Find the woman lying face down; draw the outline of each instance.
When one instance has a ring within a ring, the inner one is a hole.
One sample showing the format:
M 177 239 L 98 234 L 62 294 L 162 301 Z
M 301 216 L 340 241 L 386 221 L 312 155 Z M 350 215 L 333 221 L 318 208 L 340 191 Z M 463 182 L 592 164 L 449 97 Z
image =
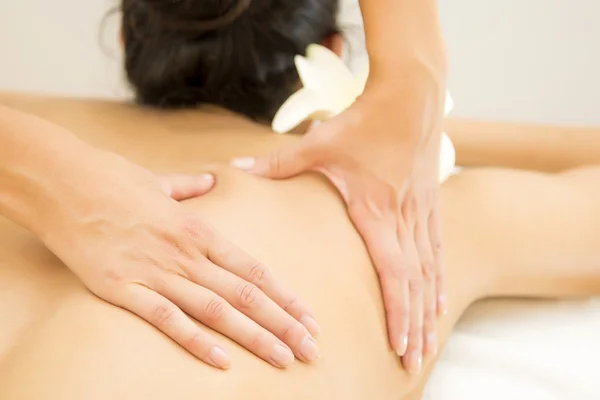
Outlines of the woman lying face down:
M 12 329 L 0 343 L 0 386 L 6 399 L 148 398 L 287 399 L 375 398 L 380 399 L 417 398 L 427 376 L 408 376 L 387 344 L 383 305 L 375 273 L 361 240 L 349 222 L 342 204 L 332 187 L 315 174 L 280 182 L 265 181 L 229 169 L 221 164 L 235 155 L 266 152 L 298 138 L 274 136 L 266 128 L 235 115 L 214 109 L 166 112 L 98 102 L 5 96 L 1 99 L 9 105 L 41 116 L 80 133 L 85 140 L 120 153 L 152 169 L 193 172 L 204 169 L 200 163 L 210 163 L 218 178 L 218 187 L 208 195 L 186 202 L 187 206 L 256 257 L 266 263 L 274 275 L 308 302 L 323 327 L 318 340 L 322 358 L 311 367 L 298 362 L 286 371 L 278 370 L 222 337 L 220 341 L 232 354 L 231 370 L 223 372 L 204 365 L 137 317 L 99 301 L 82 287 L 78 280 L 30 235 L 1 220 L 0 236 L 6 245 L 0 258 L 0 272 L 10 308 L 0 308 L 3 318 Z M 581 296 L 599 292 L 600 270 L 596 250 L 600 237 L 593 229 L 600 222 L 599 191 L 593 182 L 600 177 L 600 171 L 592 166 L 554 175 L 498 169 L 474 169 L 452 178 L 441 187 L 447 271 L 449 314 L 439 320 L 442 344 L 462 311 L 474 301 L 487 296 Z M 434 354 L 423 359 L 427 373 L 435 362 Z M 464 150 L 457 146 L 459 160 Z M 503 148 L 511 148 L 509 137 Z
M 242 151 L 261 152 L 296 141 L 297 137 L 272 135 L 266 128 L 229 113 L 211 109 L 163 113 L 112 103 L 3 95 L 1 100 L 11 106 L 44 117 L 81 134 L 86 141 L 114 150 L 154 170 L 193 172 L 210 167 L 218 176 L 218 185 L 210 194 L 184 203 L 192 213 L 202 216 L 252 255 L 264 261 L 275 277 L 306 301 L 323 327 L 317 339 L 322 358 L 311 366 L 299 362 L 282 372 L 224 337 L 217 340 L 231 355 L 231 368 L 222 372 L 202 363 L 164 335 L 135 316 L 95 298 L 65 266 L 29 234 L 4 220 L 0 222 L 0 238 L 4 244 L 0 257 L 0 274 L 3 284 L 0 312 L 5 323 L 0 340 L 0 383 L 3 399 L 149 398 L 289 399 L 374 398 L 380 399 L 417 398 L 435 361 L 434 355 L 423 358 L 425 375 L 408 375 L 387 343 L 384 313 L 377 277 L 361 240 L 347 218 L 344 207 L 332 187 L 316 174 L 285 181 L 267 181 L 231 170 L 221 164 Z M 500 169 L 472 169 L 451 178 L 441 188 L 449 303 L 449 314 L 439 319 L 439 341 L 443 344 L 461 313 L 478 298 L 504 296 L 566 297 L 599 294 L 600 269 L 597 254 L 600 237 L 595 228 L 600 221 L 598 180 L 600 168 L 589 166 L 556 174 Z M 509 149 L 527 137 L 520 134 L 480 150 L 490 152 Z M 469 154 L 457 139 L 457 156 Z M 454 137 L 460 139 L 460 130 L 469 126 L 457 125 Z M 553 155 L 540 153 L 550 166 Z M 568 140 L 581 138 L 574 132 Z M 578 165 L 576 154 L 571 165 Z
M 234 163 L 237 167 L 266 177 L 287 178 L 299 173 L 317 169 L 330 180 L 342 195 L 352 221 L 364 240 L 381 282 L 390 343 L 408 369 L 415 373 L 421 372 L 422 352 L 436 352 L 436 315 L 446 310 L 441 257 L 441 241 L 437 173 L 442 118 L 443 90 L 435 89 L 442 80 L 422 84 L 422 75 L 432 73 L 434 64 L 419 57 L 419 62 L 407 62 L 406 84 L 395 85 L 397 78 L 383 79 L 377 64 L 373 61 L 369 82 L 359 100 L 341 115 L 311 131 L 294 149 L 283 149 L 264 157 L 243 157 Z M 169 49 L 169 54 L 157 54 L 163 61 L 141 70 L 126 63 L 130 78 L 144 78 L 140 81 L 132 79 L 140 101 L 155 105 L 194 105 L 204 102 L 220 104 L 255 118 L 271 118 L 273 111 L 298 83 L 293 66 L 294 56 L 304 51 L 309 42 L 324 42 L 336 49 L 340 38 L 325 32 L 334 32 L 334 3 L 237 2 L 212 14 L 205 5 L 194 12 L 194 2 L 179 2 L 179 8 L 166 10 L 157 2 L 142 2 L 139 8 L 131 7 L 133 18 L 133 36 L 124 35 L 126 46 L 128 38 L 141 39 L 128 55 L 127 60 L 136 62 L 136 56 L 145 54 L 155 58 L 157 49 Z M 165 86 L 146 84 L 143 79 L 156 77 L 158 71 Z M 434 271 L 436 277 L 422 284 L 424 266 Z M 415 234 L 410 233 L 405 219 L 415 219 Z M 343 87 L 320 81 L 334 91 L 344 91 Z M 419 118 L 424 107 L 436 117 Z M 175 71 L 179 80 L 173 84 L 167 71 Z M 247 37 L 253 38 L 252 46 L 241 48 Z M 148 88 L 160 88 L 151 97 Z M 402 92 L 408 105 L 397 99 Z M 257 115 L 254 109 L 259 105 L 264 112 Z M 216 47 L 218 51 L 212 54 L 207 46 Z M 413 96 L 408 94 L 416 87 L 421 87 Z M 182 66 L 192 67 L 181 74 Z M 188 15 L 196 15 L 192 25 Z M 172 52 L 173 48 L 182 50 L 182 54 Z M 163 40 L 175 45 L 167 48 Z M 403 207 L 411 201 L 417 206 Z M 377 42 L 368 48 L 380 47 Z M 184 46 L 176 40 L 185 40 Z M 363 10 L 372 7 L 364 4 Z M 389 170 L 399 171 L 390 175 Z

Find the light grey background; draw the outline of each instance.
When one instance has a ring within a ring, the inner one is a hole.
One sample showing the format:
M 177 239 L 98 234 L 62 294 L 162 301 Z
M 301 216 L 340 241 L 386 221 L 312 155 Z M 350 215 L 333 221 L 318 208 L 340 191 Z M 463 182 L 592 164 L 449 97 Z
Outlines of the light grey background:
M 456 101 L 455 116 L 511 121 L 600 125 L 600 0 L 440 0 L 440 7 L 443 26 L 451 59 L 451 66 L 449 86 Z M 100 25 L 103 15 L 116 4 L 117 0 L 0 0 L 0 90 L 23 90 L 47 93 L 122 98 L 128 94 L 120 69 L 120 53 L 116 38 L 118 17 L 111 18 L 104 31 L 104 44 L 109 52 L 102 51 L 100 36 Z M 347 0 L 343 20 L 351 20 L 359 14 L 354 0 Z
M 506 120 L 576 124 L 600 124 L 600 0 L 440 0 L 440 7 L 443 26 L 451 59 L 450 88 L 456 99 L 455 114 L 463 116 Z

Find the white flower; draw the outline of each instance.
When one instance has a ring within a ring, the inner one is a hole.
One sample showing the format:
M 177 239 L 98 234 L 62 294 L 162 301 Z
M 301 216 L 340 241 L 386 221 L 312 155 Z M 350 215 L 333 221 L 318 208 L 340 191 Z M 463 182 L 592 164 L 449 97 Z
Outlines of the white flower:
M 295 58 L 295 64 L 303 86 L 286 101 L 277 112 L 272 122 L 272 129 L 278 133 L 288 132 L 306 120 L 325 121 L 341 113 L 353 104 L 359 95 L 363 92 L 369 73 L 367 68 L 355 77 L 337 55 L 325 47 L 317 44 L 312 44 L 307 48 L 306 57 L 298 55 Z M 440 181 L 447 179 L 453 171 L 455 164 L 455 150 L 449 137 L 444 133 L 442 137 L 440 168 Z M 446 100 L 445 114 L 449 113 L 453 107 L 453 100 L 447 93 Z

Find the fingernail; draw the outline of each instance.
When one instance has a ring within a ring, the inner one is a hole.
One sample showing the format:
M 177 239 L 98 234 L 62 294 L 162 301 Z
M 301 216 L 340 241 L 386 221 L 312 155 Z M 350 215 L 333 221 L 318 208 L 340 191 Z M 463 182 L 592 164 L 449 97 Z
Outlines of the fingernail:
M 320 327 L 316 321 L 311 317 L 307 315 L 306 315 L 302 317 L 300 322 L 304 325 L 314 338 L 315 337 L 320 333 Z
M 417 374 L 421 372 L 422 366 L 422 354 L 421 350 L 412 350 L 409 356 L 408 368 L 409 372 L 413 374 Z
M 313 362 L 319 358 L 319 351 L 315 341 L 310 335 L 306 335 L 301 343 L 300 349 L 300 353 L 302 360 L 309 363 Z
M 242 170 L 249 170 L 253 168 L 256 164 L 256 159 L 252 157 L 242 157 L 240 158 L 236 158 L 232 160 L 231 164 L 232 166 Z
M 407 335 L 401 335 L 399 339 L 396 352 L 397 352 L 397 355 L 401 357 L 405 355 L 407 350 L 408 344 L 408 339 Z
M 214 176 L 212 174 L 208 174 L 208 173 L 206 174 L 202 174 L 201 177 L 203 180 L 212 183 L 214 180 Z
M 428 354 L 436 355 L 437 353 L 437 335 L 435 332 L 428 335 L 427 336 L 426 341 L 426 345 Z
M 438 296 L 438 301 L 439 313 L 442 315 L 447 315 L 448 312 L 447 307 L 447 298 L 445 294 L 442 294 Z
M 276 344 L 273 349 L 270 359 L 273 364 L 278 367 L 284 368 L 290 365 L 294 362 L 294 356 L 292 352 L 287 348 L 279 344 Z
M 214 366 L 223 369 L 228 369 L 230 365 L 230 359 L 226 352 L 221 348 L 215 345 L 211 350 L 209 357 Z

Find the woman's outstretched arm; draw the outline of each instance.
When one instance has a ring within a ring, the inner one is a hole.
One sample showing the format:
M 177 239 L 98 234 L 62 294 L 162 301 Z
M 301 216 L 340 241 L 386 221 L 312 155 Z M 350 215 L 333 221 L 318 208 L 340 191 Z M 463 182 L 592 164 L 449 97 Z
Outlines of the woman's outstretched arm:
M 557 174 L 545 174 L 536 172 L 487 168 L 472 168 L 453 177 L 443 186 L 444 236 L 447 241 L 448 287 L 450 310 L 448 315 L 440 319 L 440 344 L 445 343 L 456 323 L 468 307 L 476 301 L 485 298 L 513 297 L 522 298 L 578 298 L 600 295 L 600 260 L 597 250 L 600 246 L 600 233 L 596 227 L 600 224 L 600 167 L 594 166 L 567 171 Z M 429 375 L 435 364 L 435 358 L 427 358 L 424 364 L 425 373 L 418 384 L 413 381 L 414 389 L 404 400 L 420 400 Z
M 600 164 L 600 128 L 574 128 L 502 123 L 480 122 L 456 119 L 449 119 L 445 121 L 445 129 L 453 141 L 457 151 L 457 164 L 463 166 L 490 166 L 536 170 L 546 172 L 556 172 L 587 165 Z

